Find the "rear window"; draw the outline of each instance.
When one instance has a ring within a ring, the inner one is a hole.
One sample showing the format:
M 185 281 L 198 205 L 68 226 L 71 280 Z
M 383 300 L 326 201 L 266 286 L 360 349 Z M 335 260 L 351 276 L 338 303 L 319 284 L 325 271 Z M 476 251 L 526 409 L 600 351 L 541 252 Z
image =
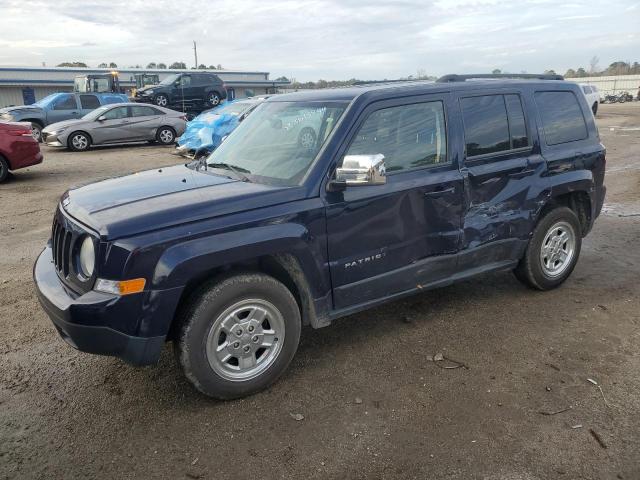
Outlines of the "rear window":
M 536 103 L 540 112 L 546 143 L 548 145 L 554 145 L 582 140 L 588 137 L 587 127 L 577 98 L 572 91 L 548 91 L 544 92 L 535 92 Z

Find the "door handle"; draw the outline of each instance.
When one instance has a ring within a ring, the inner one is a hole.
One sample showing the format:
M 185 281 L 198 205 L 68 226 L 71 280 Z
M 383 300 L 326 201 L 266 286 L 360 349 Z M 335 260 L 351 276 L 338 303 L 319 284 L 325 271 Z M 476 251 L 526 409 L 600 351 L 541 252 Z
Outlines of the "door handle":
M 428 198 L 435 198 L 448 194 L 454 193 L 455 192 L 455 188 L 456 187 L 452 186 L 451 187 L 444 189 L 446 188 L 440 188 L 433 191 L 427 192 L 424 193 L 424 196 Z
M 508 176 L 511 178 L 517 179 L 521 179 L 527 176 L 531 175 L 535 173 L 535 170 L 531 169 L 524 169 L 526 170 L 521 170 L 523 171 L 509 173 Z

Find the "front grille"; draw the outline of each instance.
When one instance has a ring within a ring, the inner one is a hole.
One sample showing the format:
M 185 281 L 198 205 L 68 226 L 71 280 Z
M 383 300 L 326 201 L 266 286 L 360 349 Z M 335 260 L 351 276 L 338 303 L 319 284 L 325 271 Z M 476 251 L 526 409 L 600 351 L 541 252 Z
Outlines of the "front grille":
M 94 279 L 87 279 L 83 278 L 77 274 L 75 263 L 75 258 L 79 251 L 80 246 L 83 239 L 88 233 L 83 228 L 71 221 L 58 209 L 55 214 L 52 229 L 51 242 L 53 261 L 58 276 L 62 282 L 73 290 L 79 293 L 84 293 L 90 290 Z

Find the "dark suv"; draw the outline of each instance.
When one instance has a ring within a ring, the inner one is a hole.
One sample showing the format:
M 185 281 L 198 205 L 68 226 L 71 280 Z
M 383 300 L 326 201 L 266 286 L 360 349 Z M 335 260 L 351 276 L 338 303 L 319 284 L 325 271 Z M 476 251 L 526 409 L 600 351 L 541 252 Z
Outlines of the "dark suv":
M 203 393 L 220 398 L 234 398 L 267 387 L 286 369 L 297 349 L 302 326 L 325 327 L 334 319 L 409 295 L 491 271 L 513 270 L 518 279 L 539 291 L 558 287 L 569 277 L 578 259 L 582 242 L 599 214 L 604 200 L 605 152 L 589 107 L 577 84 L 541 78 L 470 80 L 462 76 L 448 76 L 435 83 L 405 82 L 303 92 L 271 97 L 261 105 L 204 161 L 148 171 L 70 190 L 64 194 L 55 214 L 51 239 L 35 264 L 34 275 L 41 303 L 63 338 L 74 347 L 87 352 L 117 356 L 138 366 L 157 362 L 165 341 L 172 341 L 187 378 Z M 312 129 L 314 142 L 300 142 L 300 131 Z
M 216 74 L 205 72 L 192 72 L 186 73 L 173 74 L 167 77 L 158 84 L 137 89 L 133 101 L 140 102 L 152 103 L 164 107 L 183 103 L 191 104 L 198 103 L 216 106 L 227 97 L 224 83 Z

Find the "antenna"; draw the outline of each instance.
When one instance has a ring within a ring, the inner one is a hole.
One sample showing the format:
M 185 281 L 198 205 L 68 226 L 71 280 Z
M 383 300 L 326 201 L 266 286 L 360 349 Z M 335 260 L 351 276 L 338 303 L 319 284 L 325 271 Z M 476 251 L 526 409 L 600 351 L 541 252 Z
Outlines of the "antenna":
M 196 70 L 198 67 L 197 49 L 196 41 L 193 41 L 193 46 L 195 62 L 195 64 L 194 66 Z

